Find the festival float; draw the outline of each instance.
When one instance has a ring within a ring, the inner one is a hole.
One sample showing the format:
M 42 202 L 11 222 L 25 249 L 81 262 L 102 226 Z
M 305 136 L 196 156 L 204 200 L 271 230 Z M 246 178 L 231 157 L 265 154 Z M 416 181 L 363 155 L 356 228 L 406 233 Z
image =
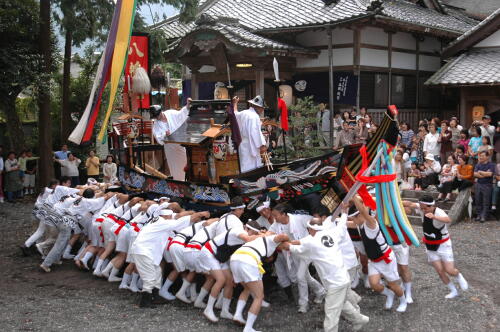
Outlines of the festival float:
M 102 55 L 87 107 L 69 140 L 77 144 L 83 144 L 90 141 L 100 108 L 104 88 L 110 84 L 110 97 L 101 127 L 98 139 L 103 139 L 107 134 L 109 147 L 119 164 L 118 178 L 122 186 L 129 192 L 143 192 L 153 197 L 166 196 L 184 201 L 185 206 L 195 209 L 208 209 L 216 213 L 226 211 L 232 197 L 241 195 L 250 211 L 261 201 L 290 202 L 297 209 L 309 207 L 320 202 L 329 208 L 336 217 L 340 212 L 340 202 L 349 200 L 357 192 L 367 205 L 376 210 L 381 224 L 392 226 L 399 240 L 418 245 L 418 241 L 409 223 L 403 208 L 392 167 L 392 161 L 398 133 L 396 106 L 389 106 L 376 132 L 365 145 L 351 145 L 311 158 L 272 164 L 269 156 L 264 155 L 264 166 L 241 174 L 235 138 L 235 120 L 229 93 L 221 86 L 217 86 L 213 100 L 193 100 L 190 104 L 186 120 L 162 142 L 157 142 L 152 132 L 154 122 L 149 113 L 179 108 L 179 95 L 170 87 L 169 76 L 156 66 L 152 72 L 148 58 L 149 42 L 146 35 L 130 34 L 130 28 L 134 18 L 127 11 L 131 10 L 129 2 L 123 1 L 117 5 L 105 50 Z M 185 179 L 181 181 L 171 179 L 166 165 L 163 144 L 178 144 L 186 149 Z M 121 114 L 108 126 L 115 97 L 119 88 L 123 89 L 123 105 L 120 109 Z M 375 201 L 367 190 L 367 182 L 375 187 Z M 280 82 L 276 60 L 274 64 L 276 81 Z M 276 125 L 272 119 L 262 119 L 263 124 Z M 151 97 L 155 97 L 157 104 L 152 106 Z M 232 82 L 228 76 L 229 88 Z M 384 226 L 381 231 L 388 233 Z

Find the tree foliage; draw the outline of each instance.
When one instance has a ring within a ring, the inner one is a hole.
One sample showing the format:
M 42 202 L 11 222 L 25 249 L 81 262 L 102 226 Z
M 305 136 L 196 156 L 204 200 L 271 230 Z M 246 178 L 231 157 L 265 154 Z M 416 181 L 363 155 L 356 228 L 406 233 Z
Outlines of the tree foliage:
M 317 130 L 315 130 L 316 122 L 316 116 L 319 108 L 314 104 L 312 95 L 307 97 L 297 99 L 296 104 L 289 107 L 291 114 L 290 118 L 290 122 L 292 129 L 291 142 L 293 146 L 293 150 L 291 154 L 293 158 L 304 158 L 316 156 L 321 154 L 321 150 L 318 148 L 319 142 L 317 134 Z

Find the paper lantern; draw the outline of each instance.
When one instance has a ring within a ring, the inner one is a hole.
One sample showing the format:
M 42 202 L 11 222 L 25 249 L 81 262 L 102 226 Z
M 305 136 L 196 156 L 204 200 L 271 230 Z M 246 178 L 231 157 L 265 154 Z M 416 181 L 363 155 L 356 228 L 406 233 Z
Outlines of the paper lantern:
M 282 98 L 288 106 L 292 104 L 293 93 L 292 88 L 290 85 L 281 85 L 279 86 L 279 90 L 280 98 Z

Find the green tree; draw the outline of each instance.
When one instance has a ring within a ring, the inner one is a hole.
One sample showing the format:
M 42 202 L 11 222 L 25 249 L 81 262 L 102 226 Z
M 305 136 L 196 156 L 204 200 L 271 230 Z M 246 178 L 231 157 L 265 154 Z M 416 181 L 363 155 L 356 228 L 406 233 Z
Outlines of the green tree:
M 321 154 L 322 152 L 318 147 L 319 141 L 315 127 L 316 125 L 316 116 L 318 109 L 317 105 L 314 104 L 312 95 L 307 97 L 297 99 L 295 105 L 291 105 L 289 109 L 291 113 L 290 119 L 291 131 L 292 135 L 288 137 L 291 141 L 293 149 L 290 153 L 293 158 L 302 158 L 313 157 Z
M 20 1 L 14 0 L 3 0 L 0 5 L 0 33 L 2 37 L 0 40 L 0 70 L 2 79 L 0 81 L 0 109 L 3 113 L 7 121 L 7 132 L 9 139 L 10 148 L 18 151 L 25 147 L 25 139 L 21 121 L 16 111 L 16 99 L 20 92 L 35 81 L 39 79 L 39 64 L 41 59 L 39 55 L 37 43 L 39 34 L 38 17 L 38 6 L 37 1 L 33 0 Z

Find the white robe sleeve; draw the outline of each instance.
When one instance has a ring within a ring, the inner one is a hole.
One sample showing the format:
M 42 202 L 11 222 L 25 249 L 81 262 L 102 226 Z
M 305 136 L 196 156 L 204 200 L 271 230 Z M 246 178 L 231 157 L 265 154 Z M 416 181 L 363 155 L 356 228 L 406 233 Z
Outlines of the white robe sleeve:
M 260 155 L 260 147 L 267 144 L 261 130 L 261 123 L 259 117 L 253 117 L 248 119 L 247 123 L 248 127 L 248 132 L 251 144 L 251 150 L 252 156 L 256 157 Z
M 153 134 L 156 140 L 159 144 L 163 145 L 164 143 L 165 138 L 167 129 L 166 127 L 166 123 L 163 122 L 159 120 L 155 120 L 153 127 Z

